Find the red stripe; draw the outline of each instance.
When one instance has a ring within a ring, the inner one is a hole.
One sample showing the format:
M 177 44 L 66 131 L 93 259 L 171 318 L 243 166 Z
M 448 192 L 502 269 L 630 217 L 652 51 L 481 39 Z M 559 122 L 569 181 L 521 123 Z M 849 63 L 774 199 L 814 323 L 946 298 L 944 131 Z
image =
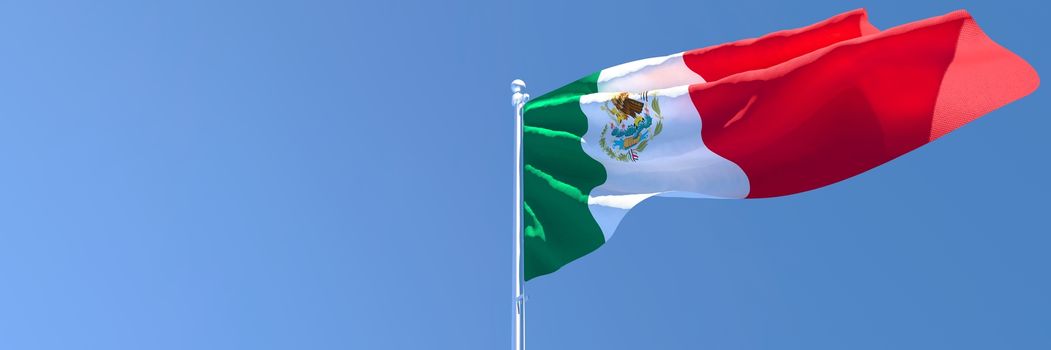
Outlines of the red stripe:
M 1039 79 L 1034 69 L 1021 58 L 995 43 L 983 32 L 973 20 L 967 19 L 962 25 L 955 58 L 947 70 L 940 89 L 932 120 L 931 141 L 991 111 L 1032 92 L 1039 84 Z
M 715 81 L 734 74 L 751 70 L 766 68 L 838 42 L 878 32 L 876 28 L 869 23 L 865 9 L 859 9 L 838 15 L 821 22 L 802 28 L 777 32 L 755 39 L 750 39 L 684 52 L 684 63 L 693 71 L 708 81 Z
M 966 12 L 960 11 L 836 44 L 770 68 L 742 73 L 717 82 L 691 86 L 691 96 L 703 121 L 702 138 L 710 150 L 740 165 L 750 179 L 750 197 L 769 197 L 802 192 L 846 179 L 897 157 L 979 116 L 1034 91 L 1038 82 L 1035 71 L 1019 58 L 991 41 L 980 31 Z

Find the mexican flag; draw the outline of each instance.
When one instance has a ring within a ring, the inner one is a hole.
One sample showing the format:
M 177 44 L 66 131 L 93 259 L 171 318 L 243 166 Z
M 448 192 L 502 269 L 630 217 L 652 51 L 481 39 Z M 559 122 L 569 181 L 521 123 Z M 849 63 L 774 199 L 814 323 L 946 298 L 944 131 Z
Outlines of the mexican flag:
M 641 201 L 654 196 L 704 198 L 764 198 L 804 192 L 844 180 L 896 158 L 1035 90 L 1039 83 L 1037 73 L 1024 60 L 992 41 L 965 10 L 880 31 L 869 23 L 865 10 L 854 10 L 806 27 L 773 33 L 767 36 L 626 63 L 602 70 L 532 100 L 525 106 L 523 119 L 524 271 L 526 280 L 552 272 L 594 250 L 610 239 L 624 215 Z

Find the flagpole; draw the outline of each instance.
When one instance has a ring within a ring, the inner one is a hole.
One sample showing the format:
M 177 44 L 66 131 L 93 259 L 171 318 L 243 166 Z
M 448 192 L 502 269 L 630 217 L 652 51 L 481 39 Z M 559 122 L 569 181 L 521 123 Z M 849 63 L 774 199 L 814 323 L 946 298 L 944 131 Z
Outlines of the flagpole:
M 524 285 L 522 277 L 522 254 L 523 250 L 522 239 L 522 223 L 521 219 L 522 211 L 522 147 L 523 107 L 529 99 L 529 95 L 523 92 L 526 84 L 518 78 L 511 82 L 511 89 L 513 93 L 512 102 L 515 108 L 515 155 L 514 226 L 514 232 L 513 275 L 514 279 L 513 286 L 514 350 L 525 350 L 525 302 Z

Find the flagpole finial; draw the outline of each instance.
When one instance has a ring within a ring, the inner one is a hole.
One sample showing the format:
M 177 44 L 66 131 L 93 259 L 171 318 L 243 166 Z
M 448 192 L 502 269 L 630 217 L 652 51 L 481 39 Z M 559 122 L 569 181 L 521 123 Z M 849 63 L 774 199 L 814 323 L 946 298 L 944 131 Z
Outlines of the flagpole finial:
M 518 107 L 522 107 L 529 99 L 529 94 L 523 92 L 526 85 L 524 81 L 520 79 L 516 79 L 511 82 L 511 89 L 513 93 L 512 102 L 514 106 Z

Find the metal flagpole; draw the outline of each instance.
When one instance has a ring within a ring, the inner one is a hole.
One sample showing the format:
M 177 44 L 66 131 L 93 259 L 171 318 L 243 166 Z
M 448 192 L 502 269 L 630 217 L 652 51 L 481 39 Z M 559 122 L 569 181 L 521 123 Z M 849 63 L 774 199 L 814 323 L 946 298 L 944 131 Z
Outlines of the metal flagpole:
M 529 94 L 522 92 L 526 85 L 521 79 L 515 79 L 511 84 L 511 89 L 513 93 L 512 102 L 515 108 L 515 156 L 514 225 L 514 235 L 513 272 L 514 280 L 513 284 L 514 350 L 525 350 L 525 303 L 524 284 L 522 278 L 522 254 L 523 250 L 522 239 L 522 199 L 521 195 L 522 189 L 522 131 L 523 122 L 522 117 L 524 104 L 529 100 Z

